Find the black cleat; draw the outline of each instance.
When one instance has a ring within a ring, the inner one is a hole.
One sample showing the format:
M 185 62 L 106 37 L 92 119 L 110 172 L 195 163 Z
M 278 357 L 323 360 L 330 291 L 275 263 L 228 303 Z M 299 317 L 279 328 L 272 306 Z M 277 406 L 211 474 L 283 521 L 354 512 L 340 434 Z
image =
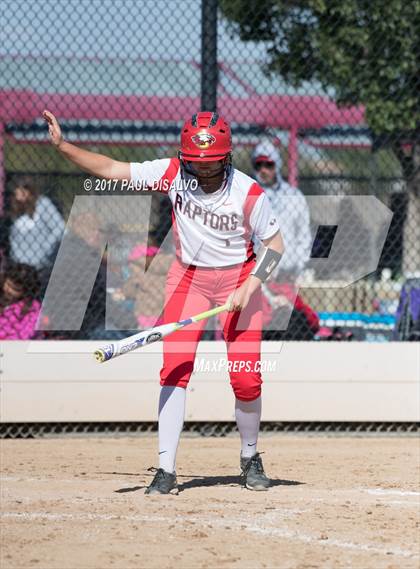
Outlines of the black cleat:
M 243 457 L 241 455 L 240 464 L 242 472 L 241 476 L 241 480 L 244 486 L 245 487 L 251 490 L 262 491 L 266 490 L 270 487 L 271 483 L 264 471 L 262 460 L 259 453 L 256 453 L 253 457 L 249 458 Z
M 178 488 L 177 484 L 176 473 L 171 473 L 167 472 L 161 468 L 157 469 L 157 470 L 153 480 L 150 485 L 146 488 L 145 493 L 149 495 L 156 494 L 178 494 Z

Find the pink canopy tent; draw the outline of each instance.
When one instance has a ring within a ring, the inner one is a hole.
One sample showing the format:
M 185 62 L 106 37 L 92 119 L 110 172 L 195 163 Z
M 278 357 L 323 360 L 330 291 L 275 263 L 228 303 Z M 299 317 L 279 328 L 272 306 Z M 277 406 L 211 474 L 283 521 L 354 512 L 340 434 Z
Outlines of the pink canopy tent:
M 43 110 L 47 108 L 63 120 L 139 121 L 176 123 L 200 109 L 200 97 L 182 97 L 135 95 L 102 95 L 58 93 L 41 93 L 24 89 L 9 90 L 4 88 L 0 93 L 0 212 L 5 178 L 4 167 L 4 149 L 5 127 L 8 123 L 21 124 L 30 124 L 40 119 Z M 244 97 L 235 97 L 223 94 L 218 97 L 218 110 L 230 121 L 237 124 L 252 125 L 289 131 L 288 156 L 289 182 L 295 186 L 297 182 L 297 166 L 298 158 L 297 137 L 299 129 L 316 129 L 331 125 L 359 125 L 364 123 L 364 109 L 360 107 L 338 108 L 329 97 L 297 95 L 259 95 L 251 93 Z

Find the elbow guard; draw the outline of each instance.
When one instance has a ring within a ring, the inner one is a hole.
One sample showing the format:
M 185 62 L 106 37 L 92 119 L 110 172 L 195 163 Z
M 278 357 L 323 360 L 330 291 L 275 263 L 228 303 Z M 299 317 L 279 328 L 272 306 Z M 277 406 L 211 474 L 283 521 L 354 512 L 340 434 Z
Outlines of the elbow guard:
M 257 277 L 263 282 L 270 276 L 279 263 L 283 255 L 274 250 L 267 247 L 262 247 L 262 251 L 258 253 L 256 264 L 254 269 L 249 273 Z

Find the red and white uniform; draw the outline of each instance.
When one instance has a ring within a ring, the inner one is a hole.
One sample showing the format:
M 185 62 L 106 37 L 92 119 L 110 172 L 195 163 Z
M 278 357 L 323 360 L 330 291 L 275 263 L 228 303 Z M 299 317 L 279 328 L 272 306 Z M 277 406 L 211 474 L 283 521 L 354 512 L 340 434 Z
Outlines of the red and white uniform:
M 271 238 L 280 228 L 263 190 L 253 179 L 231 167 L 229 176 L 222 188 L 209 195 L 190 183 L 194 179 L 182 170 L 179 159 L 173 158 L 140 163 L 131 163 L 131 178 L 133 182 L 166 191 L 173 205 L 173 227 L 176 245 L 176 258 L 169 271 L 166 286 L 166 299 L 164 311 L 164 322 L 179 321 L 226 302 L 230 294 L 247 279 L 255 264 L 252 239 L 253 234 L 261 240 Z M 262 323 L 261 292 L 259 288 L 252 296 L 246 308 L 240 312 L 222 313 L 219 318 L 227 348 L 230 380 L 236 398 L 245 401 L 251 401 L 260 396 L 262 379 L 257 363 L 260 359 L 260 348 Z M 197 346 L 206 322 L 202 321 L 193 324 L 164 339 L 164 363 L 160 373 L 161 385 L 186 387 L 192 373 Z M 237 365 L 246 360 L 247 369 Z
M 171 158 L 131 164 L 131 178 L 135 185 L 143 183 L 152 188 L 157 188 L 167 193 L 173 205 L 173 227 L 176 246 L 176 255 L 183 263 L 200 267 L 222 267 L 242 263 L 252 255 L 253 248 L 251 239 L 253 234 L 261 240 L 270 238 L 280 229 L 269 201 L 261 187 L 253 179 L 232 167 L 230 175 L 221 189 L 211 194 L 207 194 L 199 188 L 194 189 L 194 178 L 181 170 L 179 158 Z

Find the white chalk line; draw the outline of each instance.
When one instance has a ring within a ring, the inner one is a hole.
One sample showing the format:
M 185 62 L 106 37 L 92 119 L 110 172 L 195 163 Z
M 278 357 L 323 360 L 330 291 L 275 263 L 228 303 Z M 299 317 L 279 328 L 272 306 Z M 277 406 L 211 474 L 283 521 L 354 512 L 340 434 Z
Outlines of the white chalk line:
M 417 503 L 410 501 L 395 500 L 391 500 L 384 503 L 387 505 L 391 505 L 409 507 L 418 507 L 419 505 L 417 501 Z
M 48 478 L 36 477 L 7 476 L 0 476 L 0 482 L 38 482 L 51 484 L 51 482 L 58 483 L 72 483 L 81 481 L 84 483 L 95 483 L 99 482 L 104 483 L 120 484 L 126 482 L 132 482 L 132 480 L 123 479 L 95 478 L 87 478 L 84 476 L 79 476 L 69 479 L 58 479 L 54 477 Z M 420 497 L 420 491 L 408 491 L 400 489 L 367 488 L 366 488 L 358 488 L 354 489 L 350 489 L 350 492 L 358 491 L 374 495 L 381 495 L 416 496 Z M 336 491 L 341 492 L 346 492 L 349 490 L 341 490 L 337 488 Z M 142 478 L 142 473 L 138 473 L 138 479 Z M 319 500 L 323 500 L 325 498 L 319 498 Z
M 420 498 L 420 492 L 397 489 L 371 488 L 359 488 L 350 491 L 350 493 L 358 492 L 384 498 L 395 496 L 399 496 L 409 498 L 405 500 L 385 500 L 383 504 L 387 506 L 404 507 L 418 507 L 418 498 Z M 94 479 L 83 477 L 77 477 L 70 479 L 40 478 L 40 477 L 23 478 L 19 476 L 6 476 L 0 476 L 0 482 L 37 482 L 50 484 L 53 482 L 69 484 L 82 481 L 84 485 L 101 483 L 110 485 L 132 482 L 132 480 L 128 481 L 119 479 Z M 341 503 L 339 499 L 331 500 L 331 497 L 320 497 L 319 492 L 317 497 L 306 496 L 303 501 L 311 503 L 317 502 L 324 503 Z M 9 498 L 13 500 L 13 496 L 9 489 L 1 489 L 2 500 Z M 19 500 L 27 503 L 40 501 L 35 499 L 18 495 Z M 75 504 L 83 501 L 87 502 L 91 501 L 88 494 L 73 501 Z M 108 497 L 95 497 L 95 501 L 107 502 Z M 337 492 L 349 493 L 348 490 L 342 490 L 336 489 Z M 87 489 L 77 491 L 80 493 L 89 492 Z M 416 500 L 409 500 L 414 497 Z M 120 498 L 124 498 L 121 494 Z
M 218 519 L 214 518 L 200 518 L 192 516 L 188 516 L 185 521 L 199 523 L 206 529 L 207 525 L 217 526 L 225 530 L 227 526 L 255 533 L 307 543 L 315 543 L 321 546 L 335 547 L 384 555 L 390 554 L 401 557 L 416 559 L 420 557 L 415 552 L 397 547 L 382 547 L 378 544 L 349 542 L 336 539 L 321 539 L 315 536 L 301 533 L 284 528 L 268 527 L 262 527 L 255 524 L 250 524 L 245 521 L 229 518 Z M 85 513 L 81 514 L 36 512 L 26 513 L 22 512 L 1 512 L 0 518 L 9 519 L 21 519 L 25 520 L 46 519 L 52 521 L 62 521 L 66 520 L 77 521 L 111 521 L 156 522 L 173 523 L 174 518 L 159 516 L 131 515 L 99 514 Z
M 381 495 L 388 496 L 386 495 L 411 496 L 415 496 L 420 497 L 420 492 L 412 491 L 399 490 L 389 489 L 376 488 L 374 489 L 361 489 L 365 492 L 372 495 Z
M 35 477 L 11 476 L 5 475 L 0 477 L 0 482 L 44 482 L 49 483 L 53 482 L 62 483 L 73 483 L 78 481 L 89 482 L 117 483 L 128 482 L 128 480 L 120 478 L 119 479 L 99 478 L 87 478 L 84 476 L 79 476 L 69 479 L 58 479 L 54 477 L 49 478 Z M 359 490 L 357 491 L 366 492 L 370 494 L 383 495 L 416 496 L 420 496 L 420 491 L 408 491 L 400 489 L 369 488 L 368 488 L 358 488 L 350 491 Z M 142 476 L 142 472 L 137 475 L 140 479 Z
M 14 476 L 0 476 L 0 482 L 32 482 L 49 483 L 47 484 L 56 483 L 60 484 L 63 483 L 73 483 L 82 481 L 84 483 L 109 483 L 116 484 L 127 483 L 132 482 L 132 480 L 120 479 L 98 478 L 87 478 L 81 475 L 82 476 L 75 477 L 71 479 L 58 479 L 54 477 L 48 478 L 30 478 Z M 139 473 L 138 478 L 140 479 L 142 475 Z

